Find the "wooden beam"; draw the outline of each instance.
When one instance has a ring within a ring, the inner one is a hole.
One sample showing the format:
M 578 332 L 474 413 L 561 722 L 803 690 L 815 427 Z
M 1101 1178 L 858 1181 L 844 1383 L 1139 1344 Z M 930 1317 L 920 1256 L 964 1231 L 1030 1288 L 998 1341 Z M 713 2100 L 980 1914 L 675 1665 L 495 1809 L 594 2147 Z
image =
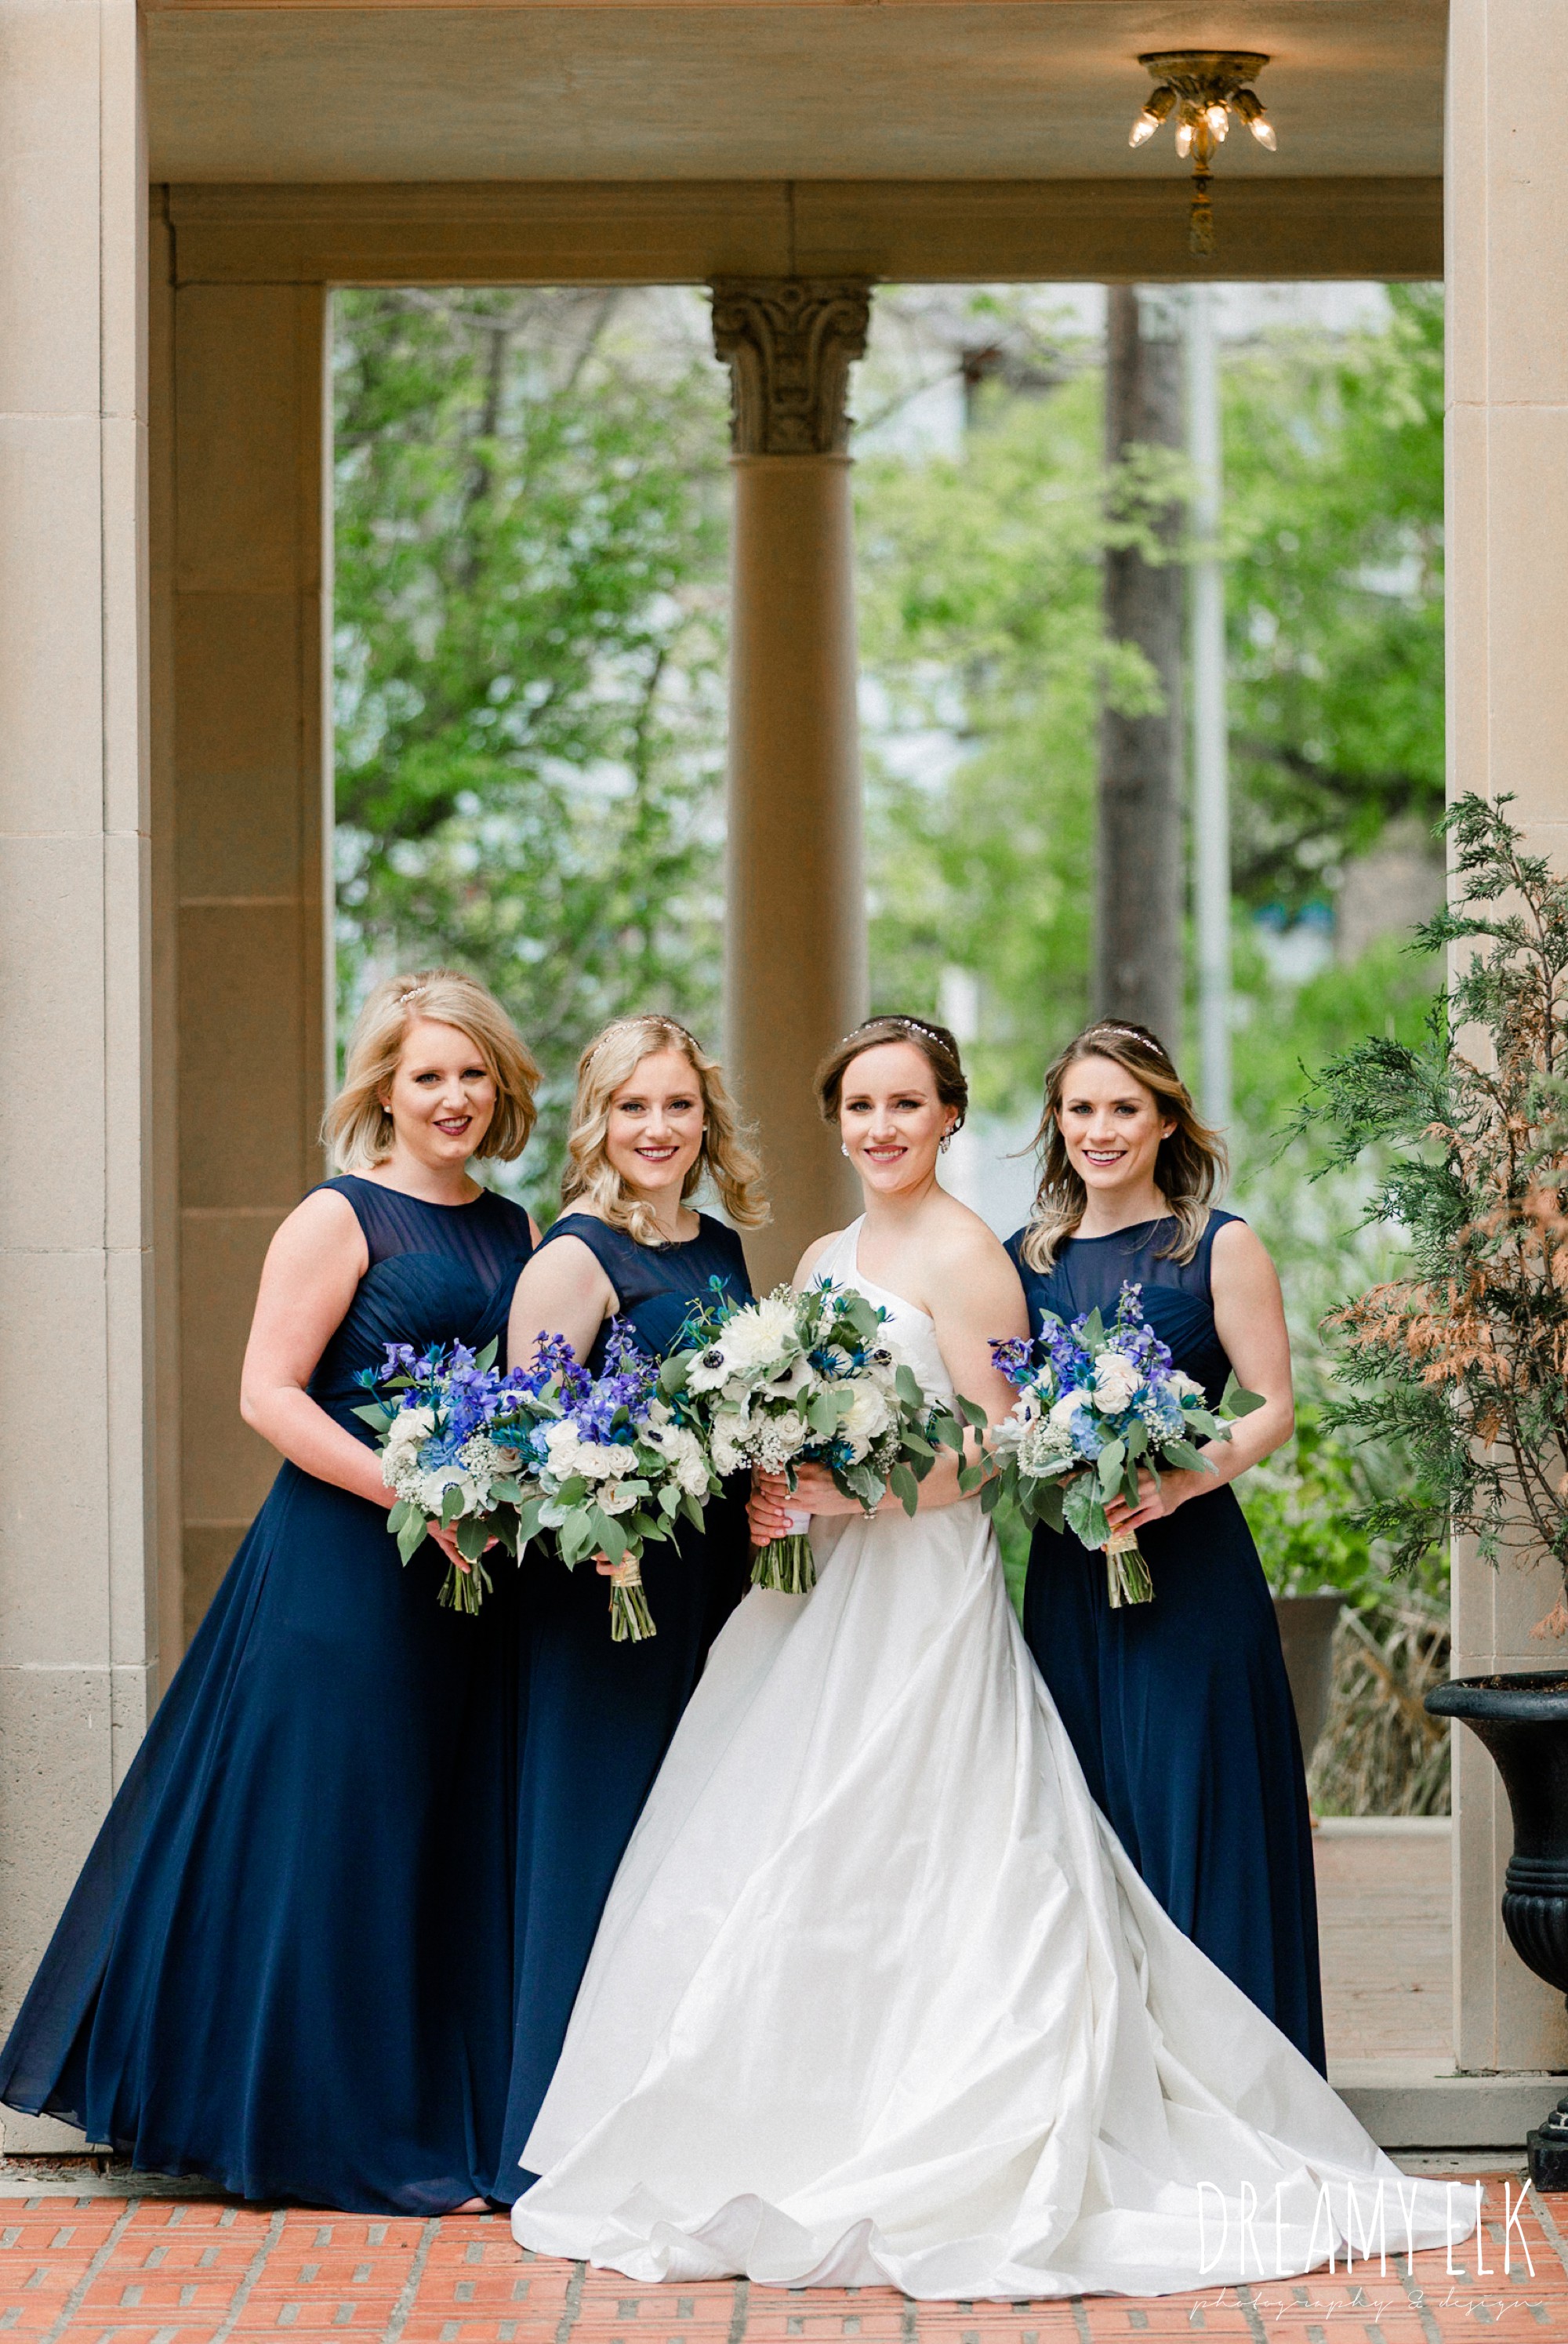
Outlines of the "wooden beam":
M 889 281 L 1179 281 L 1200 273 L 1187 248 L 1187 190 L 1184 179 L 1005 181 L 664 181 L 177 186 L 168 190 L 177 282 L 533 284 L 701 282 L 720 275 L 859 275 Z M 1219 248 L 1211 273 L 1219 279 L 1439 278 L 1442 272 L 1442 181 L 1436 177 L 1270 178 L 1216 182 L 1215 203 Z

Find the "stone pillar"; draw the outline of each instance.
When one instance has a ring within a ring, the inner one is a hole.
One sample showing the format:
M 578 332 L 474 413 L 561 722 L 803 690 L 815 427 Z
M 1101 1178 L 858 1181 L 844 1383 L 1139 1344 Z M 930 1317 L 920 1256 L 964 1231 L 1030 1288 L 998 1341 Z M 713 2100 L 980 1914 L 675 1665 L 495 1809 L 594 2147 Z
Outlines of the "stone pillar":
M 864 283 L 784 280 L 716 283 L 713 295 L 714 346 L 732 369 L 734 482 L 726 866 L 725 1056 L 739 1098 L 760 1134 L 774 1213 L 771 1227 L 747 1241 L 754 1276 L 763 1287 L 788 1278 L 807 1241 L 854 1215 L 858 1199 L 834 1133 L 819 1120 L 809 1081 L 817 1058 L 865 1014 L 868 985 L 856 697 L 856 650 L 846 393 L 850 364 L 864 352 L 869 300 Z
M 135 0 L 0 0 L 0 1377 L 6 1435 L 0 1459 L 0 2028 L 7 2025 L 157 1694 L 157 1581 L 151 1402 L 154 1383 L 147 706 L 145 157 Z M 6 2115 L 0 2141 L 13 2149 L 79 2137 Z
M 1511 793 L 1533 850 L 1568 865 L 1568 168 L 1559 121 L 1568 78 L 1568 15 L 1555 0 L 1452 0 L 1446 179 L 1448 303 L 1447 463 L 1448 689 L 1451 793 Z M 1568 2024 L 1561 1997 L 1526 1972 L 1506 1942 L 1497 1911 L 1511 1840 L 1507 1803 L 1490 1760 L 1464 1728 L 1454 1728 L 1456 2062 L 1463 2069 L 1568 2067 Z M 1454 1555 L 1454 1673 L 1563 1666 L 1563 1647 L 1530 1634 L 1554 1600 L 1554 1574 L 1490 1570 L 1462 1549 Z
M 188 1639 L 278 1468 L 277 1455 L 238 1416 L 239 1371 L 263 1254 L 278 1222 L 323 1171 L 318 1140 L 330 1046 L 329 735 L 326 704 L 326 294 L 320 286 L 186 282 L 174 290 L 174 766 L 179 929 L 178 1078 L 184 1632 Z
M 1186 886 L 1182 685 L 1188 582 L 1179 544 L 1184 519 L 1181 502 L 1174 500 L 1149 519 L 1168 560 L 1150 561 L 1137 544 L 1109 548 L 1104 559 L 1103 601 L 1108 638 L 1134 647 L 1148 662 L 1162 697 L 1159 709 L 1136 716 L 1104 707 L 1099 726 L 1093 1014 L 1146 1024 L 1174 1051 L 1179 1051 L 1183 986 L 1182 914 Z M 1184 446 L 1182 315 L 1168 289 L 1114 285 L 1107 289 L 1106 456 L 1113 470 L 1134 450 L 1151 446 L 1179 451 Z

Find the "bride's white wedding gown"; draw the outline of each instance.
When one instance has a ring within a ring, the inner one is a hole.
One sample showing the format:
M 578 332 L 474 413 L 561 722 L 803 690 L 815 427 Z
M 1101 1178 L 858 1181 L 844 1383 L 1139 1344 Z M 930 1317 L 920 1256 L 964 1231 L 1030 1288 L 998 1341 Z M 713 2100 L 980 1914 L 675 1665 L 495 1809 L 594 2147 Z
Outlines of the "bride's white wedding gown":
M 1096 1808 L 1009 1607 L 994 1531 L 973 1499 L 927 1511 L 818 1522 L 819 1586 L 805 1599 L 754 1591 L 718 1639 L 615 1880 L 554 2077 L 522 2160 L 541 2178 L 514 2206 L 514 2235 L 530 2248 L 606 2264 L 644 2282 L 743 2274 L 770 2285 L 890 2285 L 924 2298 L 1032 2298 L 1103 2288 L 1144 2294 L 1306 2270 L 1349 2237 L 1358 2255 L 1382 2234 L 1391 2254 L 1468 2234 L 1463 2198 L 1398 2175 L 1314 2068 L 1166 1918 Z M 858 1274 L 855 1224 L 819 1268 L 885 1308 L 892 1339 L 929 1390 L 952 1393 L 929 1318 Z

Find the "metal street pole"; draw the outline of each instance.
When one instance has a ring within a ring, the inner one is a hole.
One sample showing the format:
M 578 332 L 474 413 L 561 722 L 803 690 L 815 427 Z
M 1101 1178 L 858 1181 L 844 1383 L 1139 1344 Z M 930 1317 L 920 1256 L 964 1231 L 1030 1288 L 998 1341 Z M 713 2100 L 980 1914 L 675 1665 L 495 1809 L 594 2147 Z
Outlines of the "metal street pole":
M 1231 904 L 1224 588 L 1219 537 L 1222 484 L 1222 457 L 1214 290 L 1201 282 L 1189 288 L 1186 325 L 1188 453 L 1193 476 L 1192 522 L 1197 554 L 1190 567 L 1189 610 L 1193 770 L 1192 813 L 1194 905 L 1198 972 L 1200 1106 L 1209 1124 L 1224 1129 L 1231 1116 Z

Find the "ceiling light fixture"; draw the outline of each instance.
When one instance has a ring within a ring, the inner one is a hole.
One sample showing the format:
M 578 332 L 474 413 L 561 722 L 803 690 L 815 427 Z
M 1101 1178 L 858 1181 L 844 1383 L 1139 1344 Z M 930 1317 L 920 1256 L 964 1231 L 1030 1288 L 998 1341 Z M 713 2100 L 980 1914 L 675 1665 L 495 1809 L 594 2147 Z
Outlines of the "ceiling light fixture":
M 1143 54 L 1138 61 L 1157 80 L 1129 134 L 1129 146 L 1141 147 L 1174 112 L 1177 116 L 1176 142 L 1179 157 L 1193 158 L 1193 192 L 1189 217 L 1189 248 L 1196 255 L 1211 258 L 1217 247 L 1209 191 L 1213 155 L 1226 137 L 1232 110 L 1261 146 L 1273 152 L 1278 145 L 1274 130 L 1255 91 L 1248 86 L 1270 60 L 1264 53 L 1181 51 Z

